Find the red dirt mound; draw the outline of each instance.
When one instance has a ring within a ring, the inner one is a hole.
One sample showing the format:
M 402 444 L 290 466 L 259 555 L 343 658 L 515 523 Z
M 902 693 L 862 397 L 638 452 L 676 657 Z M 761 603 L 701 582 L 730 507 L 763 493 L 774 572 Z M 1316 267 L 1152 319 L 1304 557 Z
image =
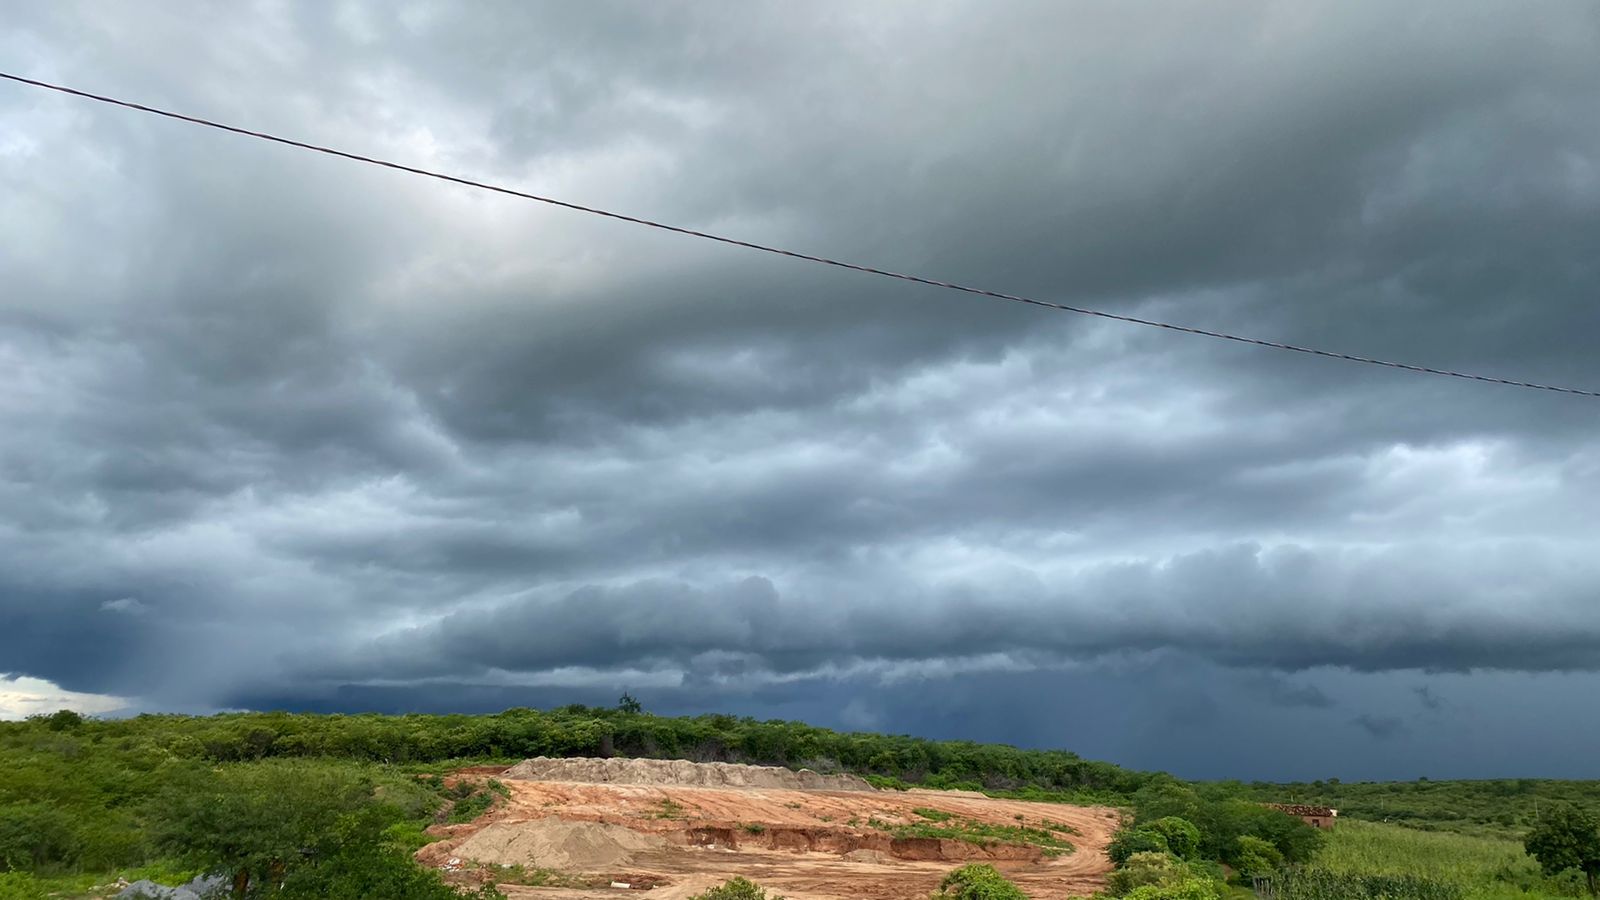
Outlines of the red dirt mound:
M 604 874 L 627 871 L 632 879 L 653 885 L 653 900 L 680 900 L 739 874 L 794 900 L 925 900 L 948 870 L 969 860 L 993 863 L 1033 897 L 1086 895 L 1102 889 L 1110 865 L 1103 852 L 1121 818 L 1115 809 L 1000 800 L 964 793 L 928 791 L 839 791 L 633 784 L 506 780 L 512 796 L 475 823 L 436 830 L 444 839 L 418 852 L 419 861 L 441 866 L 453 858 L 467 868 L 478 858 L 480 876 L 494 878 L 495 863 L 554 869 L 573 876 L 547 882 L 602 886 L 598 888 L 500 886 L 510 897 L 576 898 L 615 894 Z M 1070 840 L 1076 850 L 1050 859 L 1034 844 L 905 835 L 909 825 L 961 824 L 988 834 L 1016 835 L 1021 827 Z M 458 773 L 458 777 L 481 778 L 481 773 Z

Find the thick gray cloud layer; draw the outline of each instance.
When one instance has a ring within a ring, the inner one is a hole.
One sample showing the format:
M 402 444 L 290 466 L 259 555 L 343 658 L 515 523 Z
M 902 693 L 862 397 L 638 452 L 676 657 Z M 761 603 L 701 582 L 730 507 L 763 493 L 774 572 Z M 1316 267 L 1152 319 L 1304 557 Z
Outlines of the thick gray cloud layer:
M 1600 671 L 1600 432 L 1594 402 L 1284 356 L 816 269 L 0 85 L 0 670 L 160 708 L 265 705 L 432 708 L 649 692 L 674 709 L 792 710 L 829 723 L 1096 748 L 1131 762 L 1251 776 L 1202 759 L 1144 753 L 1141 724 L 1175 712 L 1212 723 L 1243 707 L 1265 724 L 1308 716 L 1379 758 L 1438 731 L 1411 719 L 1482 715 L 1466 697 L 1430 693 L 1437 672 L 1522 691 Z M 1599 388 L 1596 237 L 1600 235 L 1600 11 L 1582 0 L 1524 7 L 1450 3 L 809 5 L 324 3 L 139 7 L 52 3 L 19 10 L 0 40 L 6 68 L 291 135 L 734 235 L 1037 296 L 1434 366 Z M 1045 690 L 1054 678 L 1118 698 L 1088 705 L 1111 739 L 1029 725 L 1026 707 L 962 701 L 962 682 Z M 911 683 L 951 696 L 947 711 L 913 700 Z

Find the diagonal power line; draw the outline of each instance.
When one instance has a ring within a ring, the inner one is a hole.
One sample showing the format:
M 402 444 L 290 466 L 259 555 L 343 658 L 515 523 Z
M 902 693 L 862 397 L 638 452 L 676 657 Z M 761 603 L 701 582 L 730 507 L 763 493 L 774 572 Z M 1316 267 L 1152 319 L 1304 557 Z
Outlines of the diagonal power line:
M 1419 373 L 1520 388 L 1599 398 L 1600 391 L 1510 379 L 1417 365 L 1244 336 L 1081 307 L 943 281 L 795 251 L 701 231 L 487 183 L 252 130 L 0 71 L 1 79 L 249 137 L 350 160 L 665 231 L 861 273 L 1081 315 L 1278 350 Z

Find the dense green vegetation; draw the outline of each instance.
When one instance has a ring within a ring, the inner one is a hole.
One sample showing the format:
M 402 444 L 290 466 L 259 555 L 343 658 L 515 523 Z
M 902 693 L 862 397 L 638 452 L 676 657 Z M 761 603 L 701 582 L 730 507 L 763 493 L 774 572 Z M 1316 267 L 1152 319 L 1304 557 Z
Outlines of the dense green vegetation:
M 239 896 L 452 898 L 458 895 L 433 872 L 416 867 L 409 855 L 422 842 L 422 827 L 470 796 L 450 796 L 441 782 L 430 783 L 394 768 L 361 760 L 322 758 L 263 758 L 241 761 L 183 752 L 190 733 L 161 731 L 168 717 L 122 722 L 83 721 L 70 713 L 0 726 L 0 870 L 4 890 L 21 897 L 37 890 L 80 892 L 115 875 L 178 883 L 201 871 L 225 873 Z
M 1291 870 L 1276 875 L 1260 889 L 1261 895 L 1276 900 L 1463 900 L 1463 890 L 1457 885 L 1412 875 L 1379 875 L 1348 873 L 1337 873 L 1322 869 Z
M 242 713 L 208 717 L 144 716 L 123 720 L 80 722 L 68 729 L 74 739 L 187 758 L 224 762 L 286 757 L 328 757 L 398 765 L 412 765 L 472 759 L 506 761 L 538 756 L 638 756 L 803 767 L 823 772 L 853 772 L 932 787 L 1003 791 L 1028 790 L 1048 792 L 1101 791 L 1124 795 L 1140 787 L 1151 776 L 1063 751 L 1022 750 L 1009 746 L 860 733 L 842 733 L 798 723 L 713 715 L 672 718 L 618 710 L 572 706 L 550 711 L 516 709 L 484 716 L 452 715 L 301 715 L 282 713 Z
M 491 716 L 327 716 L 266 713 L 87 720 L 68 712 L 0 726 L 0 900 L 87 889 L 118 874 L 176 884 L 199 872 L 225 872 L 243 895 L 453 897 L 453 889 L 409 860 L 431 822 L 469 821 L 493 806 L 504 787 L 449 786 L 438 774 L 470 762 L 507 762 L 531 756 L 625 755 L 778 765 L 862 774 L 881 786 L 980 789 L 994 796 L 1057 802 L 1106 802 L 1129 810 L 1129 824 L 1110 849 L 1119 867 L 1111 891 L 1134 900 L 1210 900 L 1261 877 L 1282 900 L 1338 896 L 1481 900 L 1575 896 L 1585 892 L 1584 870 L 1600 874 L 1600 834 L 1582 814 L 1557 812 L 1562 802 L 1600 810 L 1600 783 L 1521 780 L 1368 784 L 1185 783 L 1164 774 L 1135 772 L 1063 752 L 835 731 L 794 723 L 719 716 L 664 718 L 643 713 L 634 701 L 618 708 L 515 709 Z M 1034 822 L 992 827 L 927 809 L 918 824 L 885 826 L 898 834 L 1035 844 L 1053 853 L 1071 850 L 1065 831 Z M 1340 824 L 1329 837 L 1259 803 L 1264 801 L 1312 803 L 1340 808 Z M 976 895 L 1005 889 L 974 871 L 949 884 L 946 892 Z M 669 818 L 682 813 L 667 802 L 657 815 Z M 1528 838 L 1543 823 L 1544 838 Z
M 531 756 L 619 754 L 809 767 L 823 772 L 852 771 L 907 784 L 1027 793 L 1054 799 L 1084 795 L 1126 797 L 1153 777 L 1062 752 L 868 734 L 845 734 L 802 724 L 718 716 L 663 719 L 626 704 L 618 710 L 570 707 L 549 711 L 516 709 L 489 716 L 332 716 L 249 713 L 201 717 L 150 715 L 121 720 L 86 720 L 70 712 L 0 726 L 0 870 L 7 874 L 7 890 L 21 891 L 25 872 L 58 889 L 154 871 L 172 883 L 200 871 L 226 871 L 251 896 L 281 882 L 289 895 L 319 877 L 318 889 L 333 897 L 355 877 L 388 883 L 415 869 L 403 856 L 422 842 L 421 828 L 432 821 L 468 821 L 495 803 L 493 791 L 447 789 L 440 778 L 416 778 L 470 761 L 506 762 Z M 928 829 L 978 840 L 1026 839 L 1061 853 L 1071 846 L 1053 831 L 1022 826 L 979 833 L 963 822 L 928 822 Z M 365 862 L 351 857 L 346 847 L 360 848 Z
M 88 876 L 130 875 L 143 866 L 199 868 L 226 864 L 248 873 L 247 884 L 277 879 L 273 854 L 286 851 L 281 835 L 263 847 L 241 840 L 206 854 L 186 844 L 170 819 L 184 810 L 181 798 L 206 790 L 226 798 L 262 794 L 262 781 L 289 764 L 298 764 L 325 802 L 301 839 L 330 831 L 383 796 L 394 846 L 419 841 L 421 826 L 442 810 L 447 821 L 467 821 L 495 802 L 488 793 L 449 797 L 439 781 L 421 796 L 412 774 L 443 771 L 465 761 L 507 762 L 532 756 L 629 755 L 806 767 L 825 772 L 852 771 L 924 786 L 1040 792 L 1059 797 L 1088 792 L 1122 797 L 1150 776 L 1062 752 L 868 734 L 846 734 L 801 724 L 721 716 L 670 718 L 647 715 L 628 703 L 626 710 L 570 707 L 549 711 L 515 709 L 489 716 L 232 714 L 204 717 L 149 715 L 120 720 L 86 720 L 69 712 L 0 727 L 0 872 L 26 872 L 58 884 Z
M 1192 840 L 1195 845 L 1188 858 L 1216 860 L 1238 868 L 1249 851 L 1260 851 L 1260 845 L 1240 841 L 1244 836 L 1257 839 L 1272 847 L 1283 863 L 1302 864 L 1315 858 L 1325 835 L 1297 819 L 1238 796 L 1224 786 L 1205 784 L 1189 785 L 1163 776 L 1130 795 L 1135 812 L 1134 828 L 1118 839 L 1137 842 L 1128 852 L 1153 851 L 1174 851 L 1170 836 L 1182 832 L 1185 845 Z M 1192 826 L 1196 834 L 1191 838 L 1186 826 Z M 1121 852 L 1114 845 L 1113 860 Z
M 1520 841 L 1484 836 L 1421 831 L 1399 826 L 1348 820 L 1329 832 L 1327 844 L 1291 886 L 1282 878 L 1278 893 L 1280 900 L 1314 900 L 1328 896 L 1369 896 L 1361 890 L 1384 890 L 1387 896 L 1418 898 L 1463 898 L 1467 900 L 1525 900 L 1586 895 L 1582 875 L 1575 872 L 1544 877 L 1537 862 L 1526 854 Z
M 1505 779 L 1470 781 L 1432 781 L 1343 783 L 1333 779 L 1308 783 L 1272 784 L 1258 782 L 1250 784 L 1228 783 L 1226 788 L 1254 800 L 1322 805 L 1338 809 L 1341 820 L 1349 818 L 1403 825 L 1422 830 L 1444 831 L 1519 839 L 1536 824 L 1542 812 L 1566 801 L 1591 810 L 1600 810 L 1600 781 L 1571 781 L 1528 779 Z
M 1236 882 L 1272 875 L 1286 865 L 1300 866 L 1312 861 L 1321 850 L 1325 835 L 1300 820 L 1238 796 L 1236 791 L 1214 785 L 1191 785 L 1157 775 L 1129 797 L 1134 815 L 1108 846 L 1108 855 L 1116 867 L 1108 882 L 1108 894 L 1128 900 L 1220 900 L 1228 891 L 1226 865 L 1234 872 Z
M 1111 896 L 1139 900 L 1218 900 L 1224 891 L 1223 874 L 1200 863 L 1183 861 L 1168 853 L 1155 851 L 1141 851 L 1125 859 L 1109 877 L 1108 892 Z
M 1600 894 L 1600 820 L 1571 804 L 1561 804 L 1544 816 L 1524 841 L 1525 851 L 1538 861 L 1545 875 L 1554 875 L 1564 872 L 1582 872 L 1590 895 Z

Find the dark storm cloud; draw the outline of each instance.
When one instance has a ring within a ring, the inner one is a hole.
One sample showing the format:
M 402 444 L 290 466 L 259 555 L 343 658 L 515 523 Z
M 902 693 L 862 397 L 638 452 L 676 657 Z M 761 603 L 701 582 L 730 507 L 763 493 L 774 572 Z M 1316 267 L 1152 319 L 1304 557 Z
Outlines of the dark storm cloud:
M 1394 718 L 1418 671 L 1518 673 L 1595 672 L 1600 572 L 1590 513 L 1600 492 L 1600 435 L 1588 402 L 1271 354 L 812 268 L 291 152 L 7 86 L 0 103 L 0 668 L 158 708 L 254 705 L 403 708 L 610 697 L 631 683 L 675 709 L 789 710 L 827 722 L 1034 741 L 1084 741 L 1015 724 L 1022 710 L 951 699 L 951 712 L 896 713 L 910 680 L 1073 678 L 1104 692 L 1121 670 L 1154 696 L 1120 721 L 1107 702 L 1095 714 L 1160 744 L 1159 721 L 1322 716 L 1326 727 Z M 1547 4 L 1537 16 L 1489 3 L 1312 3 L 1283 8 L 942 3 L 927 7 L 506 4 L 490 7 L 348 3 L 140 9 L 54 3 L 21 11 L 0 42 L 8 69 L 729 234 L 1066 301 L 1431 365 L 1596 387 L 1593 227 L 1600 218 L 1600 122 L 1586 113 L 1600 73 L 1600 14 L 1587 2 Z M 1387 692 L 1347 704 L 1325 672 L 1364 673 Z M 1195 682 L 1163 674 L 1174 653 L 1195 665 Z M 1133 737 L 1101 748 L 1149 760 Z
M 1262 686 L 1269 702 L 1284 707 L 1298 707 L 1322 709 L 1334 706 L 1336 702 L 1316 685 L 1308 683 L 1296 683 L 1283 678 L 1270 676 L 1262 679 Z
M 1350 721 L 1375 739 L 1387 740 L 1403 734 L 1406 729 L 1404 723 L 1396 717 L 1361 714 Z

